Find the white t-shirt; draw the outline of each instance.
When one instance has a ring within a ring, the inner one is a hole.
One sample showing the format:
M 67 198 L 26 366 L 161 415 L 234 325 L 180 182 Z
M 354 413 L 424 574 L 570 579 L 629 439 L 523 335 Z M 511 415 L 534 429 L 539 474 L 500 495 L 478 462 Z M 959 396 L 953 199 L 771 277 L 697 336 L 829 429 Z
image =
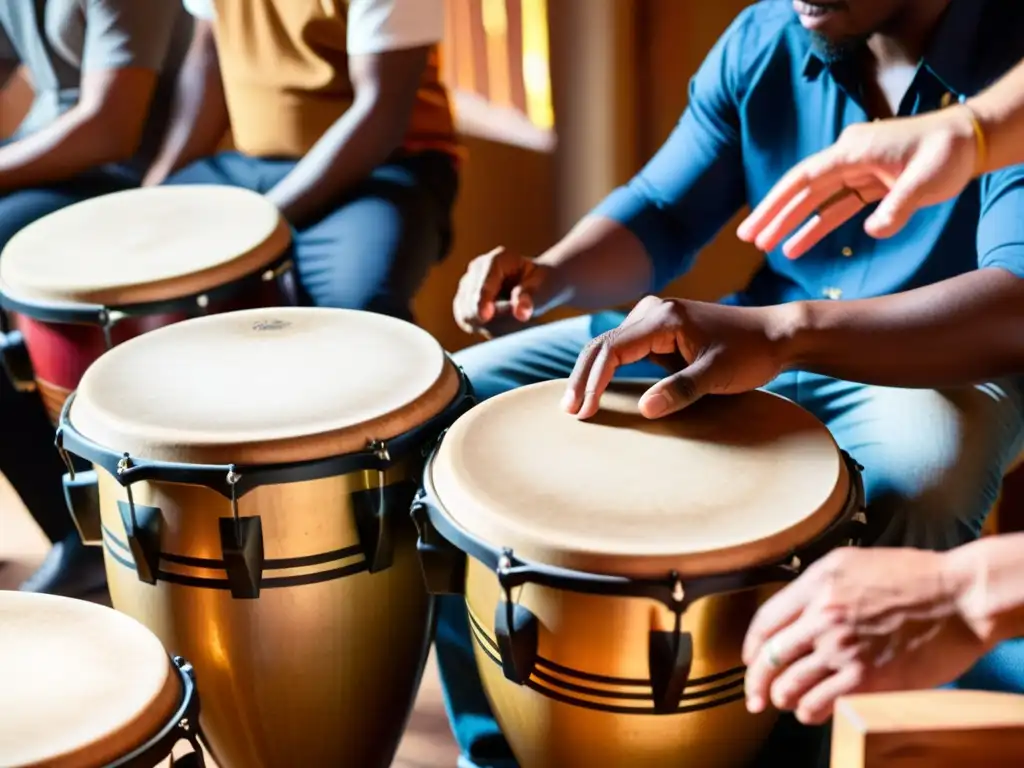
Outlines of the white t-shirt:
M 442 40 L 444 31 L 444 0 L 350 0 L 347 21 L 346 52 L 351 55 L 364 55 L 436 44 Z M 215 13 L 213 0 L 183 0 L 185 8 L 195 17 L 207 20 L 213 20 Z M 287 3 L 293 0 L 280 0 Z

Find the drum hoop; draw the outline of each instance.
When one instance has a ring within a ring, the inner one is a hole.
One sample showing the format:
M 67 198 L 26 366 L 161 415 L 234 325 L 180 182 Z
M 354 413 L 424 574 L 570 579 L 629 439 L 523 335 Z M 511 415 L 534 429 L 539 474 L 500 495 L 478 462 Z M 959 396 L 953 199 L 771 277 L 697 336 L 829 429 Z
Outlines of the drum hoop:
M 294 268 L 293 249 L 291 244 L 284 254 L 268 264 L 236 280 L 202 291 L 175 298 L 158 301 L 108 306 L 84 303 L 49 303 L 15 298 L 0 290 L 0 308 L 17 313 L 41 322 L 68 324 L 91 325 L 109 329 L 122 320 L 132 317 L 148 316 L 181 312 L 193 316 L 207 315 L 204 308 L 210 303 L 225 301 L 242 294 L 245 290 L 257 287 L 262 283 L 277 279 Z
M 771 583 L 788 582 L 798 577 L 811 564 L 845 542 L 855 545 L 863 544 L 870 532 L 861 473 L 863 469 L 846 451 L 839 451 L 851 477 L 850 491 L 841 513 L 818 536 L 774 561 L 743 570 L 683 579 L 673 571 L 660 578 L 636 578 L 587 572 L 542 564 L 518 557 L 508 548 L 499 549 L 481 540 L 457 524 L 447 513 L 437 494 L 432 478 L 432 468 L 440 446 L 440 440 L 425 465 L 422 485 L 413 504 L 412 515 L 418 530 L 420 551 L 432 549 L 437 543 L 437 536 L 494 572 L 507 598 L 511 603 L 511 589 L 530 584 L 577 593 L 630 598 L 648 598 L 659 602 L 678 615 L 684 613 L 692 603 L 707 596 L 763 586 Z
M 106 768 L 151 768 L 170 755 L 174 746 L 183 739 L 191 744 L 198 765 L 202 768 L 205 762 L 199 742 L 199 724 L 200 702 L 192 666 L 185 658 L 174 656 L 172 663 L 182 685 L 182 697 L 179 705 L 171 717 L 158 733 L 142 745 L 127 755 L 109 764 Z
M 385 471 L 419 449 L 425 457 L 449 424 L 476 404 L 472 388 L 464 372 L 446 353 L 446 358 L 455 368 L 460 380 L 457 393 L 445 408 L 422 424 L 389 440 L 374 442 L 361 451 L 292 463 L 255 465 L 206 465 L 147 460 L 103 447 L 87 438 L 75 429 L 69 415 L 76 393 L 69 395 L 62 409 L 55 437 L 55 444 L 65 461 L 70 477 L 74 479 L 75 469 L 67 454 L 72 454 L 101 467 L 114 477 L 121 486 L 128 487 L 137 482 L 153 481 L 196 485 L 216 491 L 226 498 L 236 500 L 259 486 L 287 484 L 343 475 L 366 470 Z

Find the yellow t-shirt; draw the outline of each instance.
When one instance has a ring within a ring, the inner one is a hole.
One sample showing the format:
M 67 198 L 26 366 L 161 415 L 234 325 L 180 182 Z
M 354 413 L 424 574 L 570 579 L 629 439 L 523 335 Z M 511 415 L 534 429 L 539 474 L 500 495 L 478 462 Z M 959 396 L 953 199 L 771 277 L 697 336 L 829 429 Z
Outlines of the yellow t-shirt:
M 302 157 L 351 105 L 355 94 L 348 72 L 348 56 L 428 45 L 432 46 L 402 149 L 409 153 L 435 149 L 457 157 L 459 150 L 448 91 L 440 81 L 439 42 L 443 28 L 444 0 L 192 0 L 186 0 L 187 7 L 197 16 L 210 19 L 213 23 L 225 95 L 235 146 L 240 152 L 257 157 Z

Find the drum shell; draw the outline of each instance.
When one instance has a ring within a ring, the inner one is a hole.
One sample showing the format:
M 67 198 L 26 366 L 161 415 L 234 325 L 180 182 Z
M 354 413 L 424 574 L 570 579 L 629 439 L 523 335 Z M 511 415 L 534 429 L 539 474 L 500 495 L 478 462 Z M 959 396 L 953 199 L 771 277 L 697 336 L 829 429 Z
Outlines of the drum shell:
M 672 631 L 675 616 L 662 605 L 650 600 L 575 593 L 529 584 L 513 590 L 513 600 L 529 609 L 539 619 L 538 663 L 528 684 L 521 686 L 506 679 L 500 665 L 494 629 L 495 611 L 504 598 L 495 573 L 473 558 L 467 558 L 466 599 L 476 660 L 490 704 L 519 762 L 530 768 L 564 768 L 599 765 L 609 768 L 661 768 L 674 765 L 731 766 L 747 764 L 764 745 L 778 715 L 772 710 L 753 716 L 745 710 L 741 650 L 745 632 L 758 607 L 777 587 L 766 587 L 710 596 L 694 602 L 683 616 L 682 629 L 693 637 L 693 661 L 681 708 L 698 710 L 666 715 L 653 714 L 648 663 L 648 639 L 650 630 Z M 647 713 L 610 712 L 578 705 L 637 708 Z M 534 689 L 534 685 L 577 703 L 559 701 Z M 597 681 L 586 676 L 617 678 L 630 684 Z M 553 669 L 549 661 L 565 669 Z
M 307 566 L 264 570 L 264 586 L 257 599 L 234 599 L 228 590 L 193 580 L 225 581 L 224 566 L 199 567 L 161 558 L 160 570 L 166 573 L 153 586 L 140 581 L 134 569 L 119 505 L 127 499 L 126 491 L 108 473 L 98 470 L 105 560 L 113 606 L 146 624 L 172 653 L 188 657 L 194 666 L 203 702 L 200 723 L 210 749 L 221 768 L 279 768 L 302 765 L 390 766 L 416 693 L 427 655 L 433 605 L 424 588 L 415 552 L 414 531 L 406 514 L 397 520 L 394 563 L 378 573 L 344 572 L 364 559 L 358 552 Z M 309 481 L 257 487 L 239 499 L 239 515 L 261 517 L 267 559 L 305 557 L 354 548 L 359 543 L 350 494 L 377 486 L 377 472 L 356 472 Z M 157 482 L 139 482 L 131 485 L 134 504 L 158 507 L 162 513 L 161 553 L 221 561 L 219 518 L 231 517 L 230 501 L 205 487 Z M 333 572 L 315 583 L 269 586 L 266 578 L 298 577 Z M 417 474 L 420 468 L 399 464 L 387 470 L 386 484 Z
M 56 322 L 32 317 L 23 311 L 11 314 L 14 326 L 22 333 L 39 393 L 49 416 L 56 424 L 62 407 L 70 392 L 74 391 L 87 368 L 107 350 L 103 327 L 90 324 Z M 289 304 L 288 293 L 278 280 L 259 283 L 257 288 L 248 290 L 227 300 L 212 300 L 200 311 L 193 309 L 130 315 L 111 327 L 111 342 L 116 345 L 142 334 L 199 314 L 212 314 L 245 309 Z

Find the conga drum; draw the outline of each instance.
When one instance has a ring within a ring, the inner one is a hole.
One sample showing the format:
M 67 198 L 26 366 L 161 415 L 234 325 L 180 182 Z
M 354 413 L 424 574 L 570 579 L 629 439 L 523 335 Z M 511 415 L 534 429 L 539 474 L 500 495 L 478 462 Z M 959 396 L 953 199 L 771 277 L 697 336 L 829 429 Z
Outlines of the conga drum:
M 0 591 L 0 765 L 8 768 L 154 768 L 158 766 L 202 766 L 204 761 L 197 737 L 198 698 L 192 669 L 184 659 L 169 657 L 157 637 L 135 620 L 104 606 L 63 597 Z M 172 749 L 184 740 L 191 744 L 192 752 L 173 762 Z
M 449 429 L 427 463 L 422 491 L 414 506 L 423 568 L 432 594 L 464 594 L 479 672 L 497 718 L 522 768 L 741 766 L 756 755 L 777 715 L 750 715 L 745 708 L 741 650 L 745 632 L 760 602 L 826 552 L 861 539 L 866 528 L 859 468 L 839 450 L 826 428 L 810 414 L 786 399 L 760 391 L 728 398 L 707 397 L 678 414 L 651 422 L 638 414 L 638 398 L 653 382 L 614 382 L 595 417 L 583 422 L 559 409 L 566 382 L 556 381 L 521 388 L 489 400 L 464 415 Z
M 44 217 L 15 234 L 0 255 L 0 305 L 13 314 L 13 331 L 0 341 L 0 355 L 14 386 L 24 391 L 37 388 L 54 422 L 66 397 L 77 385 L 87 366 L 107 349 L 138 334 L 189 317 L 239 309 L 289 303 L 285 279 L 289 278 L 291 233 L 276 207 L 256 192 L 231 187 L 196 185 L 129 190 L 86 200 Z
M 421 577 L 409 509 L 421 479 L 426 446 L 469 405 L 467 383 L 434 338 L 414 325 L 385 316 L 354 311 L 294 307 L 242 311 L 183 321 L 138 337 L 114 348 L 89 367 L 58 425 L 57 446 L 94 464 L 101 521 L 78 520 L 79 528 L 102 540 L 112 605 L 148 626 L 170 651 L 190 659 L 203 686 L 203 736 L 220 768 L 277 768 L 390 765 L 416 693 L 429 646 L 432 604 Z M 76 518 L 96 504 L 74 504 Z

